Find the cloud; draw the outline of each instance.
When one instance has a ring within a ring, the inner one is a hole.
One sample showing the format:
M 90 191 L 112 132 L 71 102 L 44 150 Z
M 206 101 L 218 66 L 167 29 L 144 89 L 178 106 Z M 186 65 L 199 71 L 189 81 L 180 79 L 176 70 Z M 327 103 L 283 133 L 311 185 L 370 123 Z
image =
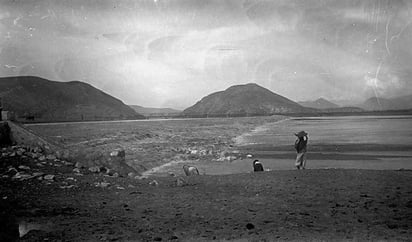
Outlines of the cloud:
M 111 0 L 102 2 L 92 1 L 53 1 L 1 1 L 0 6 L 0 76 L 30 74 L 61 81 L 77 79 L 88 82 L 128 103 L 150 106 L 160 106 L 171 104 L 180 108 L 189 106 L 202 97 L 235 84 L 255 82 L 294 100 L 315 99 L 320 95 L 326 97 L 363 99 L 371 95 L 371 86 L 376 86 L 380 95 L 393 95 L 404 94 L 410 90 L 412 51 L 410 44 L 412 40 L 412 16 L 409 12 L 412 4 L 407 1 L 300 1 L 229 0 L 225 1 L 204 0 L 152 1 Z

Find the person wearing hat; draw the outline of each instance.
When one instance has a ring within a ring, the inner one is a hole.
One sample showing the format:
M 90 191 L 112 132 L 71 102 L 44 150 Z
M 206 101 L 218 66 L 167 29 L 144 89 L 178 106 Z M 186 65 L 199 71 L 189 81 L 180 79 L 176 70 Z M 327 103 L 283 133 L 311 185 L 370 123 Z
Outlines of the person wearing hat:
M 258 160 L 254 160 L 253 164 L 254 172 L 263 172 L 264 170 L 262 163 Z
M 307 133 L 304 131 L 300 131 L 299 133 L 295 133 L 295 136 L 297 136 L 297 140 L 295 142 L 295 148 L 297 152 L 297 155 L 295 165 L 297 168 L 298 169 L 305 169 L 306 161 L 306 156 L 308 137 L 308 133 Z

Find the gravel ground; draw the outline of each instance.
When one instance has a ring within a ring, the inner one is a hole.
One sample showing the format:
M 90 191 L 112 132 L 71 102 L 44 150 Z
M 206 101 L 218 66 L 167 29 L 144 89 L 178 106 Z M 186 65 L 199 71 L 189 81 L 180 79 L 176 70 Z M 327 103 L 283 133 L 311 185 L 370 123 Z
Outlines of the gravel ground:
M 20 241 L 165 241 L 233 240 L 246 241 L 299 240 L 409 240 L 412 236 L 412 170 L 395 171 L 349 170 L 337 169 L 321 170 L 277 171 L 216 176 L 178 177 L 152 177 L 142 180 L 125 177 L 114 177 L 99 173 L 93 173 L 85 169 L 74 173 L 71 164 L 56 166 L 52 163 L 39 167 L 32 158 L 17 156 L 3 159 L 0 164 L 1 201 L 0 199 L 2 227 L 0 241 L 13 240 L 4 236 L 16 234 L 19 227 L 24 234 Z M 24 180 L 14 178 L 8 173 L 11 166 L 23 174 L 22 167 L 26 173 L 43 172 L 42 176 Z M 54 175 L 53 179 L 46 179 L 46 175 Z

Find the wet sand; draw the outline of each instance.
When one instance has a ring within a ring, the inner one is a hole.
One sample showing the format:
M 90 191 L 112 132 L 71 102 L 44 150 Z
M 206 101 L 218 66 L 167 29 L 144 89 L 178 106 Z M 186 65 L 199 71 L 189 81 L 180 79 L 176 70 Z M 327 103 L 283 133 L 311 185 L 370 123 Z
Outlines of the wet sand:
M 333 145 L 310 145 L 307 154 L 307 158 L 306 169 L 359 169 L 382 170 L 399 170 L 401 169 L 412 170 L 412 146 L 368 144 L 358 144 L 354 145 L 348 144 L 335 144 Z M 154 170 L 150 170 L 147 174 L 153 175 L 166 176 L 171 172 L 177 174 L 182 174 L 181 168 L 183 164 L 190 164 L 196 166 L 199 170 L 201 174 L 216 175 L 243 173 L 249 173 L 253 171 L 252 164 L 256 158 L 263 164 L 265 170 L 292 170 L 296 169 L 294 165 L 296 156 L 296 152 L 292 145 L 286 146 L 249 145 L 243 146 L 234 146 L 233 148 L 237 153 L 237 159 L 231 161 L 201 160 L 174 162 L 158 167 Z M 247 158 L 248 153 L 252 155 L 252 158 Z

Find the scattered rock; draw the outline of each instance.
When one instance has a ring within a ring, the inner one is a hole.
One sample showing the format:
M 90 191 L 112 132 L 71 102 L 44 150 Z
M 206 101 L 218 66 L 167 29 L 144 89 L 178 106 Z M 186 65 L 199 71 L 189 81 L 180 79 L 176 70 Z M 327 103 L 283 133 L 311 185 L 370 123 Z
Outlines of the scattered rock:
M 62 160 L 61 163 L 64 165 L 68 166 L 72 166 L 75 165 L 71 162 L 66 161 Z
M 38 158 L 42 155 L 38 153 L 28 152 L 30 153 L 26 153 L 28 156 L 34 159 Z
M 55 176 L 56 175 L 48 174 L 50 175 L 46 175 L 45 174 L 44 179 L 49 181 L 51 180 L 54 180 Z
M 207 150 L 200 150 L 199 153 L 199 155 L 204 156 L 205 156 L 209 153 L 208 152 Z
M 43 151 L 41 147 L 35 147 L 34 149 L 33 147 L 33 152 L 36 153 L 42 153 Z
M 97 187 L 105 188 L 109 186 L 111 184 L 107 182 L 96 182 L 95 185 Z
M 251 223 L 247 223 L 246 226 L 247 229 L 250 230 L 254 229 L 256 227 Z
M 100 172 L 104 173 L 108 173 L 109 171 L 109 169 L 105 167 L 100 167 Z
M 74 187 L 74 185 L 67 185 L 63 186 L 58 186 L 62 189 L 69 189 Z
M 227 161 L 232 161 L 237 159 L 236 156 L 229 156 L 227 157 L 226 158 Z
M 13 167 L 9 167 L 9 168 L 6 173 L 8 175 L 13 176 L 17 173 L 18 173 L 17 169 L 16 169 Z
M 172 240 L 178 240 L 178 237 L 174 235 L 172 236 L 168 239 L 169 241 Z
M 99 173 L 100 172 L 100 168 L 96 166 L 95 166 L 88 168 L 89 171 L 95 173 Z
M 11 178 L 14 180 L 16 179 L 21 180 L 25 180 L 33 178 L 33 176 L 29 174 L 18 172 Z
M 40 177 L 44 175 L 44 173 L 40 172 L 34 172 L 33 175 L 33 177 Z
M 106 173 L 107 173 L 107 175 L 111 176 L 115 176 L 116 172 L 112 170 L 108 169 Z
M 70 152 L 68 150 L 64 150 L 61 158 L 65 159 L 69 159 L 70 157 Z
M 113 151 L 110 153 L 111 158 L 112 157 L 119 157 L 124 158 L 125 156 L 125 150 L 121 149 Z
M 52 154 L 50 154 L 46 156 L 46 159 L 49 160 L 55 160 L 56 158 L 56 156 Z

